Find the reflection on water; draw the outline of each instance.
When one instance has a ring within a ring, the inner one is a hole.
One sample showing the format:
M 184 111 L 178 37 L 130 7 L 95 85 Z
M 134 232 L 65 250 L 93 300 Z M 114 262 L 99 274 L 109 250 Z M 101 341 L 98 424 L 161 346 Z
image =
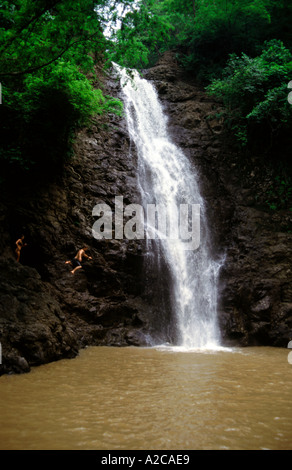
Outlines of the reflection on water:
M 287 359 L 289 350 L 274 348 L 255 348 L 209 351 L 194 351 L 190 352 L 164 347 L 154 349 L 93 347 L 82 351 L 77 358 L 61 361 L 33 369 L 31 373 L 19 376 L 4 376 L 0 378 L 1 421 L 0 432 L 0 449 L 7 449 L 82 449 L 157 450 L 236 449 L 292 449 L 292 366 Z

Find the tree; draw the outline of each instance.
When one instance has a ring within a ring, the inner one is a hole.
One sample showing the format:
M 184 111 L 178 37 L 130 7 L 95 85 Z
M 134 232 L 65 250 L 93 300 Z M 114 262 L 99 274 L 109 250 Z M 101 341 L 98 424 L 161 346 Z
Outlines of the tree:
M 243 147 L 247 146 L 262 153 L 276 152 L 277 158 L 280 158 L 279 149 L 283 149 L 285 142 L 291 144 L 292 107 L 288 102 L 288 84 L 292 75 L 292 52 L 279 40 L 266 41 L 259 56 L 252 58 L 243 53 L 239 56 L 232 54 L 220 80 L 216 79 L 207 87 L 207 91 L 223 101 L 227 112 L 227 121 Z M 284 154 L 288 153 L 286 148 Z
M 88 52 L 97 53 L 104 49 L 105 42 L 95 8 L 96 1 L 86 0 L 71 2 L 67 0 L 15 0 L 12 2 L 2 2 L 0 9 L 0 21 L 6 26 L 0 30 L 0 76 L 14 76 L 34 72 L 56 61 L 70 50 L 71 54 L 70 60 L 74 57 L 75 62 L 87 68 L 93 61 L 89 59 Z
M 120 20 L 122 26 L 114 30 L 111 39 L 109 46 L 109 61 L 113 61 L 127 67 L 140 69 L 150 65 L 160 52 L 163 44 L 168 48 L 170 34 L 174 27 L 169 21 L 166 15 L 161 14 L 161 2 L 156 0 L 139 0 L 131 5 L 127 5 L 127 10 Z
M 95 114 L 100 114 L 109 110 L 119 111 L 122 107 L 119 102 L 103 95 L 102 91 L 93 87 L 93 80 L 96 79 L 95 65 L 104 63 L 104 55 L 107 41 L 101 29 L 102 11 L 96 12 L 96 2 L 92 0 L 71 1 L 67 0 L 15 0 L 2 2 L 0 6 L 0 77 L 2 85 L 3 97 L 0 113 L 2 125 L 0 132 L 0 162 L 3 174 L 19 171 L 36 169 L 40 171 L 52 169 L 61 164 L 70 151 L 72 137 L 77 127 L 83 125 Z M 98 0 L 99 8 L 107 4 L 106 0 Z M 89 79 L 89 71 L 94 79 Z
M 288 1 L 284 0 L 277 2 L 269 0 L 139 0 L 126 17 L 121 28 L 115 35 L 114 48 L 112 57 L 117 61 L 121 60 L 127 65 L 138 68 L 151 64 L 166 50 L 174 50 L 184 67 L 196 74 L 197 79 L 206 81 L 219 75 L 231 53 L 239 54 L 243 52 L 251 56 L 256 56 L 264 41 L 275 38 L 284 40 L 290 46 L 288 39 L 291 35 L 291 30 L 292 14 L 292 9 Z M 283 34 L 283 25 L 286 29 Z

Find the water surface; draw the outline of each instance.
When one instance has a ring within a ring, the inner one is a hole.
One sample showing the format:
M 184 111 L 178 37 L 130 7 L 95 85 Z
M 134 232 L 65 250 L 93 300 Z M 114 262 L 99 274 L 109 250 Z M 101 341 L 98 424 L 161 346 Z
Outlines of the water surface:
M 15 449 L 67 450 L 91 449 L 131 450 L 262 449 L 292 449 L 292 407 L 291 403 L 292 369 L 286 349 L 262 347 L 230 350 L 184 352 L 180 349 L 162 348 L 126 348 L 92 347 L 82 351 L 77 358 L 41 366 L 24 375 L 2 376 L 0 382 L 1 415 L 0 438 L 0 448 L 4 450 Z

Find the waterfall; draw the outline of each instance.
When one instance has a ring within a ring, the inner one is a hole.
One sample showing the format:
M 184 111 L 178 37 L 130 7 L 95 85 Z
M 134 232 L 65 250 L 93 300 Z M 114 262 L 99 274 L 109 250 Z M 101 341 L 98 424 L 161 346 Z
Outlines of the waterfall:
M 220 343 L 220 334 L 217 322 L 217 282 L 220 264 L 212 258 L 204 202 L 200 194 L 197 175 L 195 169 L 182 150 L 173 143 L 168 133 L 168 120 L 159 101 L 157 93 L 153 85 L 134 71 L 130 73 L 114 64 L 121 83 L 125 110 L 130 138 L 136 148 L 138 157 L 138 177 L 142 201 L 145 212 L 151 207 L 162 208 L 160 214 L 163 228 L 169 228 L 159 237 L 161 229 L 157 225 L 157 216 L 153 225 L 147 220 L 147 233 L 153 233 L 147 240 L 148 245 L 149 263 L 152 261 L 151 269 L 160 269 L 154 265 L 162 262 L 168 269 L 170 277 L 170 294 L 176 332 L 176 345 L 188 349 L 217 347 Z M 183 222 L 188 234 L 193 234 L 193 239 L 179 235 Z M 162 301 L 165 284 L 162 279 L 157 281 Z

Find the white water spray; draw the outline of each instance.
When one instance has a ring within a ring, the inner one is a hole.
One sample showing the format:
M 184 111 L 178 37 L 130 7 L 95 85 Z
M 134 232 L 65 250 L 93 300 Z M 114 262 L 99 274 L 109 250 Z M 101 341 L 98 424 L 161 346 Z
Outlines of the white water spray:
M 129 77 L 125 69 L 113 64 L 120 77 L 128 126 L 129 134 L 136 147 L 138 155 L 138 175 L 143 205 L 152 204 L 161 205 L 172 209 L 169 214 L 171 224 L 175 225 L 178 216 L 177 210 L 181 204 L 200 205 L 200 247 L 194 250 L 186 249 L 185 242 L 181 239 L 161 239 L 156 245 L 169 267 L 171 273 L 174 308 L 178 333 L 178 346 L 188 349 L 204 349 L 215 348 L 220 345 L 220 336 L 217 320 L 217 281 L 220 265 L 212 259 L 210 251 L 208 231 L 205 213 L 205 206 L 198 187 L 197 176 L 194 169 L 182 151 L 170 139 L 167 128 L 167 118 L 163 111 L 155 89 L 150 82 L 144 79 L 134 70 Z

